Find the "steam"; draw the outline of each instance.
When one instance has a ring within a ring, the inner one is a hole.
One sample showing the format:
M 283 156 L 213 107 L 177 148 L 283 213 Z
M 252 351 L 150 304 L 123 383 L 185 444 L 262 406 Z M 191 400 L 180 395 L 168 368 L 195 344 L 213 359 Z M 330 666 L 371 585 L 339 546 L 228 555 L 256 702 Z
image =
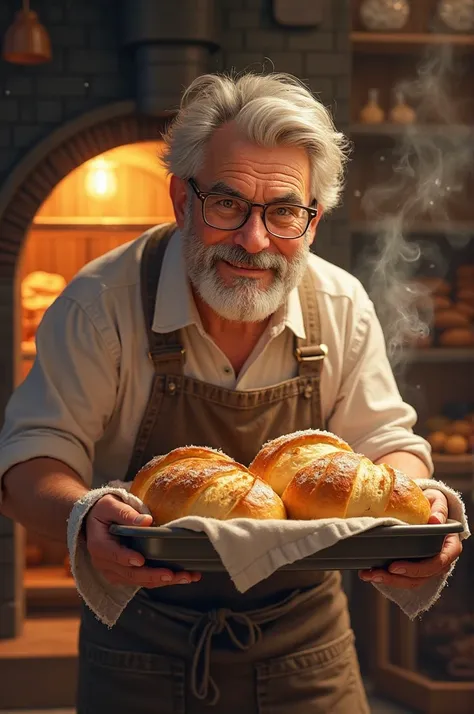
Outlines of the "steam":
M 459 100 L 454 100 L 449 91 L 455 81 L 457 75 L 452 49 L 447 45 L 430 49 L 419 66 L 415 80 L 404 82 L 397 86 L 408 103 L 416 109 L 417 123 L 402 127 L 391 157 L 389 151 L 385 152 L 387 160 L 392 160 L 393 172 L 390 180 L 370 187 L 363 196 L 361 205 L 376 237 L 370 252 L 364 254 L 357 272 L 365 284 L 374 303 L 385 334 L 389 358 L 394 369 L 404 361 L 406 347 L 418 338 L 427 336 L 430 330 L 432 315 L 423 287 L 412 280 L 415 273 L 421 265 L 423 274 L 443 278 L 448 267 L 437 240 L 413 240 L 410 230 L 415 223 L 428 222 L 447 224 L 450 220 L 449 209 L 456 200 L 456 194 L 462 192 L 473 167 L 474 144 L 459 126 Z M 470 240 L 470 234 L 458 232 L 446 237 L 453 247 L 463 248 Z M 425 128 L 430 122 L 445 129 L 437 135 Z

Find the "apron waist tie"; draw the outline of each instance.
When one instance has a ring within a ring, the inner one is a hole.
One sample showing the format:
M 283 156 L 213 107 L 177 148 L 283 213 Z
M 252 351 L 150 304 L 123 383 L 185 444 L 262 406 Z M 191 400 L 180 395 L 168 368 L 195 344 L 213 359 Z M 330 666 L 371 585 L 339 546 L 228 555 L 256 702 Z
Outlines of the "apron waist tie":
M 191 671 L 191 690 L 195 697 L 202 700 L 206 700 L 209 705 L 213 706 L 218 702 L 220 695 L 217 685 L 210 672 L 210 662 L 212 646 L 212 637 L 226 631 L 234 646 L 242 651 L 249 650 L 262 638 L 262 631 L 258 623 L 253 620 L 248 613 L 236 613 L 227 609 L 217 609 L 206 613 L 192 628 L 190 634 L 190 642 L 194 649 Z M 232 620 L 243 625 L 248 629 L 245 637 L 240 639 L 231 625 Z
M 202 614 L 195 620 L 190 632 L 190 643 L 194 650 L 191 668 L 191 688 L 195 697 L 201 700 L 206 700 L 209 705 L 214 706 L 221 696 L 218 687 L 210 672 L 210 666 L 213 637 L 226 631 L 231 641 L 237 649 L 244 651 L 251 649 L 262 638 L 262 630 L 260 626 L 275 620 L 284 615 L 296 606 L 295 597 L 301 593 L 297 589 L 276 605 L 245 612 L 235 612 L 229 609 L 222 608 Z M 247 628 L 247 634 L 242 638 L 236 634 L 232 621 L 236 624 L 240 624 Z M 189 613 L 183 614 L 182 619 L 189 622 Z
M 189 640 L 193 653 L 191 668 L 191 689 L 194 696 L 201 700 L 207 700 L 208 705 L 214 705 L 218 702 L 220 695 L 218 687 L 210 672 L 210 667 L 213 637 L 225 631 L 236 648 L 245 651 L 250 649 L 263 637 L 261 625 L 277 620 L 299 605 L 302 601 L 312 597 L 324 585 L 304 591 L 295 590 L 277 604 L 243 612 L 237 612 L 226 608 L 214 609 L 204 613 L 183 607 L 172 606 L 158 601 L 153 601 L 153 608 L 168 617 L 191 626 Z M 238 636 L 231 621 L 238 625 L 242 625 L 247 628 L 247 634 L 242 637 Z
M 250 650 L 263 636 L 261 625 L 275 621 L 318 593 L 321 597 L 334 583 L 333 577 L 328 577 L 321 585 L 305 590 L 295 590 L 277 604 L 243 612 L 237 612 L 226 608 L 214 609 L 204 613 L 183 607 L 173 606 L 153 600 L 153 608 L 170 618 L 191 626 L 189 640 L 193 653 L 191 668 L 191 687 L 193 695 L 200 700 L 207 700 L 207 704 L 214 705 L 218 702 L 220 695 L 218 687 L 210 672 L 210 667 L 213 637 L 225 631 L 236 648 L 242 651 Z M 247 628 L 247 635 L 242 638 L 237 635 L 230 621 L 243 626 Z M 334 575 L 336 571 L 331 571 L 330 576 Z

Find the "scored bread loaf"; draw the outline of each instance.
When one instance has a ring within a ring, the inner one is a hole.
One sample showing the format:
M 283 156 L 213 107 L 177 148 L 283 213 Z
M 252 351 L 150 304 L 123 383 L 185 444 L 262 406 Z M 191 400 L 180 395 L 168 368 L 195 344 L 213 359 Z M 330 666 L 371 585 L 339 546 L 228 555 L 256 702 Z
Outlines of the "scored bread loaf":
M 309 430 L 283 436 L 265 444 L 248 468 L 257 476 L 267 481 L 281 497 L 287 511 L 288 518 L 295 519 L 346 518 L 364 516 L 396 518 L 410 524 L 427 524 L 430 514 L 430 505 L 419 486 L 409 477 L 387 464 L 375 465 L 370 459 L 353 451 L 347 443 L 331 433 L 317 430 Z
M 188 446 L 175 449 L 167 454 L 153 459 L 144 466 L 136 475 L 131 485 L 131 493 L 140 498 L 150 511 L 153 517 L 155 525 L 162 525 L 179 518 L 192 515 L 225 520 L 233 518 L 286 519 L 285 508 L 280 498 L 267 483 L 253 474 L 245 467 L 221 452 L 207 447 Z

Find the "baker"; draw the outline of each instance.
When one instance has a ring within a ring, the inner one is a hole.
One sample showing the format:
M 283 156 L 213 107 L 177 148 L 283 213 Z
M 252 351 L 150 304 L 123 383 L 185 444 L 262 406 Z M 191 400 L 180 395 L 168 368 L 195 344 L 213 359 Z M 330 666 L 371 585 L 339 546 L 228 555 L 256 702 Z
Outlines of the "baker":
M 374 461 L 392 464 L 416 479 L 429 477 L 432 467 L 428 445 L 412 431 L 417 415 L 399 394 L 386 354 L 382 330 L 368 295 L 354 276 L 310 253 L 320 219 L 338 204 L 347 154 L 345 138 L 336 129 L 327 110 L 297 80 L 281 74 L 237 76 L 207 75 L 196 79 L 184 94 L 182 105 L 165 138 L 164 161 L 171 175 L 170 192 L 177 224 L 159 226 L 85 266 L 47 312 L 37 332 L 37 358 L 26 380 L 17 388 L 8 405 L 0 441 L 0 472 L 3 476 L 3 514 L 52 539 L 65 541 L 67 519 L 75 502 L 90 489 L 113 479 L 129 479 L 153 456 L 190 443 L 217 447 L 247 465 L 265 440 L 297 430 L 326 427 Z M 142 556 L 121 546 L 107 533 L 111 523 L 149 525 L 151 520 L 109 494 L 95 504 L 86 520 L 87 546 L 93 566 L 111 583 L 134 584 L 142 588 L 111 630 L 84 608 L 80 634 L 78 714 L 201 714 L 205 712 L 251 714 L 361 714 L 369 711 L 359 672 L 346 600 L 338 572 L 276 573 L 242 595 L 223 574 L 176 573 L 147 567 Z M 458 536 L 446 539 L 442 554 L 420 564 L 404 564 L 404 574 L 396 574 L 396 562 L 388 570 L 361 574 L 367 580 L 378 578 L 393 588 L 419 588 L 427 579 L 447 570 L 462 550 Z M 433 523 L 446 519 L 447 500 L 439 491 L 429 491 Z

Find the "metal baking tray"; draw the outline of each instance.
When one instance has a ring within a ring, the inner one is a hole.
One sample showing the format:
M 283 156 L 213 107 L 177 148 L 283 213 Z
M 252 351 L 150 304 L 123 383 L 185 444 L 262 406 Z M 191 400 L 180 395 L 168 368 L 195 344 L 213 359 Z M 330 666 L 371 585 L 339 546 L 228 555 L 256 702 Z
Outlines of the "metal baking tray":
M 345 539 L 315 554 L 282 567 L 281 570 L 305 571 L 310 570 L 354 570 L 386 567 L 395 560 L 419 560 L 435 556 L 440 552 L 446 534 L 463 532 L 462 523 L 450 520 L 445 524 L 379 526 L 357 535 Z M 224 572 L 225 568 L 216 551 L 205 533 L 166 527 L 138 527 L 117 525 L 110 526 L 110 533 L 117 536 L 122 544 L 141 553 L 145 558 L 148 565 L 168 568 L 174 571 Z

